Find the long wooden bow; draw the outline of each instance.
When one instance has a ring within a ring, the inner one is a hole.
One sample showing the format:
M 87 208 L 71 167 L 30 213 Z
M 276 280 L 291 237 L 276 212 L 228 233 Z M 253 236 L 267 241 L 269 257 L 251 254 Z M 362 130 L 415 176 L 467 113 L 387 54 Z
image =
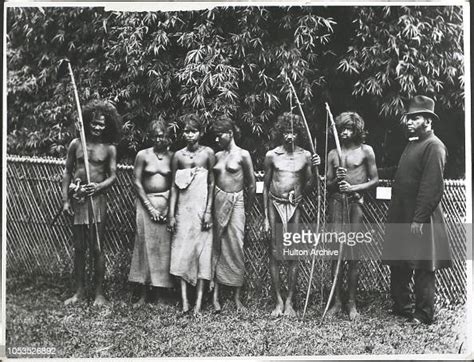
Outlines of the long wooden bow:
M 291 81 L 286 74 L 286 78 L 290 86 L 290 88 L 293 94 L 304 122 L 305 127 L 307 136 L 311 147 L 312 154 L 316 154 L 316 138 L 314 138 L 314 144 L 313 142 L 307 121 L 303 110 L 302 105 L 298 97 L 295 89 Z M 320 224 L 321 196 L 320 189 L 320 179 L 318 167 L 315 167 L 316 178 L 317 200 L 317 211 L 316 232 L 317 236 L 319 234 Z M 304 319 L 306 312 L 309 299 L 314 271 L 315 263 L 315 257 L 316 253 L 313 253 L 312 260 L 310 275 L 306 296 L 305 301 L 303 312 L 302 319 Z
M 343 254 L 344 248 L 344 243 L 340 242 L 339 247 L 339 251 L 338 258 L 334 275 L 333 281 L 327 303 L 325 309 L 321 318 L 320 324 L 322 324 L 330 305 L 337 285 L 342 263 Z M 331 126 L 334 136 L 339 162 L 340 167 L 345 167 L 345 159 L 343 158 L 337 130 L 334 119 L 332 114 L 328 103 L 325 103 Z M 347 209 L 347 195 L 344 193 L 342 193 L 342 213 L 341 217 L 343 227 L 346 223 L 345 216 L 345 212 Z

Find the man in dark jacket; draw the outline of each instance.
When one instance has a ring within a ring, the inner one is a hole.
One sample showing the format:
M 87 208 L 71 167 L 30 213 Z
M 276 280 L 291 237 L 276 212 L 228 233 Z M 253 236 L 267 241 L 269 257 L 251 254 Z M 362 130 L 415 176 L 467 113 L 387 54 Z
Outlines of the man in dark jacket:
M 435 270 L 451 266 L 451 257 L 447 234 L 440 202 L 444 191 L 443 173 L 447 154 L 446 146 L 434 134 L 432 128 L 432 120 L 438 120 L 438 116 L 434 113 L 434 100 L 424 96 L 415 96 L 411 101 L 403 122 L 408 132 L 409 141 L 400 159 L 392 188 L 392 197 L 387 219 L 386 234 L 383 256 L 384 263 L 390 265 L 391 273 L 391 294 L 394 304 L 392 313 L 410 318 L 415 323 L 432 323 L 434 314 L 435 280 Z M 415 301 L 414 312 L 409 286 L 414 271 L 414 283 Z

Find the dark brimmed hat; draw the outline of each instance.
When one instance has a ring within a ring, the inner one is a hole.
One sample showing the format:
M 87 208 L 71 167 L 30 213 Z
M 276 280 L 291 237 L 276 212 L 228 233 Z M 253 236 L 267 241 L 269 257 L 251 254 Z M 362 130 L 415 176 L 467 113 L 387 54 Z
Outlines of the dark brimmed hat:
M 438 116 L 434 111 L 435 104 L 434 100 L 428 97 L 420 95 L 416 95 L 410 102 L 406 115 L 407 116 L 415 114 L 420 114 L 424 113 L 432 115 L 436 120 L 440 120 Z

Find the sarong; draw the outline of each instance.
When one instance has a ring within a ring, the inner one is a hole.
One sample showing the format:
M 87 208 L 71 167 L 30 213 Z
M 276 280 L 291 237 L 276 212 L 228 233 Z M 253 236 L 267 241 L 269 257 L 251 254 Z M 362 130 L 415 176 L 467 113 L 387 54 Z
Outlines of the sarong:
M 352 213 L 355 212 L 363 213 L 363 197 L 358 194 L 354 195 L 347 195 L 347 209 L 343 210 L 342 193 L 334 193 L 330 195 L 328 202 L 328 222 L 330 225 L 329 231 L 332 233 L 338 233 L 338 237 L 333 237 L 327 247 L 333 250 L 339 249 L 340 245 L 340 242 L 344 242 L 344 258 L 350 260 L 358 260 L 362 255 L 362 243 L 355 240 L 356 234 L 354 233 L 363 233 L 363 225 L 354 223 L 350 219 Z M 345 225 L 343 227 L 343 220 Z
M 200 167 L 189 169 L 181 169 L 176 171 L 175 178 L 175 183 L 179 190 L 176 214 L 176 229 L 172 238 L 171 253 L 170 273 L 183 279 L 191 285 L 196 285 L 198 279 L 211 280 L 211 270 L 212 236 L 213 234 L 212 229 L 205 231 L 202 230 L 202 223 L 207 201 L 208 179 L 208 170 Z
M 166 227 L 166 224 L 152 221 L 150 216 L 147 211 L 143 206 L 140 200 L 137 200 L 136 229 L 136 233 L 135 242 L 129 276 L 129 281 L 144 284 L 148 284 L 157 287 L 162 287 L 171 288 L 173 284 L 171 276 L 169 272 L 170 264 L 170 242 L 171 236 Z M 167 215 L 168 209 L 168 205 L 169 191 L 158 193 L 152 193 L 147 195 L 153 207 L 163 215 Z
M 74 216 L 73 225 L 87 225 L 92 222 L 92 214 L 89 220 L 89 211 L 90 204 L 87 197 L 79 200 L 72 198 L 72 207 L 74 212 Z M 105 221 L 106 217 L 106 200 L 107 202 L 106 194 L 100 194 L 93 197 L 93 203 L 95 218 L 96 222 L 100 222 Z
M 214 238 L 212 258 L 213 262 L 213 280 L 220 284 L 235 287 L 240 287 L 243 285 L 245 268 L 244 261 L 244 252 L 243 247 L 244 243 L 245 217 L 244 199 L 243 190 L 233 193 L 228 193 L 215 186 L 214 211 Z

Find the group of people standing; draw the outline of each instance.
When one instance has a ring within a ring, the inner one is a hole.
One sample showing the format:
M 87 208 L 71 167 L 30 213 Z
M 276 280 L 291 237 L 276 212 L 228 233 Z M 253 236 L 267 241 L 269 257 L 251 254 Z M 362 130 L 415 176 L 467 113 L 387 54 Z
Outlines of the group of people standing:
M 255 200 L 256 187 L 253 164 L 249 152 L 237 146 L 235 140 L 238 130 L 230 118 L 223 116 L 217 118 L 211 126 L 221 151 L 216 153 L 209 147 L 202 145 L 203 126 L 196 114 L 189 114 L 183 118 L 185 147 L 173 153 L 169 148 L 170 140 L 166 124 L 160 120 L 152 121 L 148 133 L 154 145 L 138 152 L 134 167 L 134 184 L 137 197 L 136 208 L 136 238 L 128 280 L 140 284 L 140 296 L 135 306 L 145 303 L 149 286 L 173 288 L 175 278 L 179 281 L 183 312 L 188 312 L 191 306 L 188 296 L 188 285 L 196 287 L 194 314 L 201 312 L 205 282 L 213 289 L 213 307 L 220 312 L 219 292 L 221 284 L 235 288 L 234 301 L 237 309 L 243 308 L 241 297 L 245 268 L 244 256 L 245 214 Z M 118 113 L 110 103 L 96 101 L 85 107 L 83 111 L 91 182 L 86 181 L 84 156 L 80 140 L 74 139 L 69 146 L 63 183 L 64 212 L 74 216 L 73 233 L 75 251 L 74 266 L 76 293 L 64 303 L 74 303 L 85 298 L 85 274 L 86 248 L 91 247 L 95 269 L 95 306 L 106 303 L 103 291 L 105 261 L 102 247 L 106 214 L 105 192 L 116 180 L 116 151 L 113 145 L 118 135 Z M 314 188 L 315 170 L 321 162 L 320 157 L 298 146 L 298 142 L 303 140 L 301 117 L 291 113 L 285 113 L 277 118 L 275 125 L 279 145 L 264 156 L 264 228 L 270 237 L 270 271 L 275 300 L 272 316 L 297 316 L 293 304 L 299 261 L 288 261 L 288 285 L 286 299 L 282 296 L 280 282 L 281 261 L 277 252 L 280 233 L 291 223 L 300 223 L 302 197 Z M 438 209 L 442 194 L 445 148 L 431 130 L 435 104 L 427 97 L 419 96 L 412 100 L 405 122 L 408 133 L 419 136 L 418 144 L 404 153 L 397 171 L 392 203 L 396 210 L 388 213 L 390 223 L 410 223 L 410 237 L 426 234 L 431 215 Z M 341 141 L 343 166 L 334 149 L 329 153 L 326 180 L 329 193 L 329 219 L 336 225 L 339 221 L 342 195 L 348 196 L 350 225 L 362 225 L 364 193 L 378 184 L 378 174 L 373 149 L 364 143 L 364 121 L 356 112 L 345 112 L 336 117 L 337 131 Z M 397 263 L 393 257 L 393 245 L 401 245 L 397 234 L 392 238 L 389 233 L 386 241 L 389 258 L 385 261 L 392 266 L 392 292 L 395 313 L 430 324 L 434 313 L 434 270 L 450 263 L 423 263 L 421 273 L 408 255 L 401 255 Z M 358 259 L 349 257 L 347 311 L 351 320 L 358 316 L 355 302 L 358 274 Z M 339 278 L 331 313 L 342 311 L 341 278 Z M 414 270 L 415 274 L 416 306 L 411 304 L 408 286 L 410 273 Z M 448 247 L 447 239 L 421 247 L 431 257 L 438 246 Z M 406 188 L 414 189 L 409 195 L 410 206 L 405 198 Z M 435 182 L 438 187 L 432 193 L 429 182 Z M 406 162 L 414 163 L 415 171 Z M 403 220 L 397 217 L 402 212 Z
M 240 289 L 243 285 L 244 265 L 243 247 L 245 224 L 244 189 L 248 190 L 247 202 L 251 202 L 255 193 L 255 177 L 250 154 L 236 145 L 234 139 L 235 128 L 231 120 L 223 116 L 214 122 L 213 129 L 222 151 L 216 153 L 209 147 L 200 144 L 200 140 L 203 134 L 202 125 L 195 114 L 184 117 L 183 137 L 187 145 L 173 154 L 169 149 L 169 140 L 166 124 L 160 121 L 152 121 L 150 135 L 154 141 L 153 147 L 138 152 L 135 163 L 135 185 L 139 199 L 137 203 L 137 233 L 129 280 L 143 285 L 138 305 L 144 303 L 146 286 L 169 287 L 173 286 L 172 276 L 179 278 L 183 313 L 191 309 L 187 294 L 188 284 L 196 287 L 195 313 L 200 313 L 205 281 L 211 281 L 214 286 L 214 308 L 220 310 L 218 292 L 220 283 L 235 288 L 235 302 L 238 308 L 243 307 L 240 298 Z M 153 200 L 158 197 L 162 201 L 160 205 Z

